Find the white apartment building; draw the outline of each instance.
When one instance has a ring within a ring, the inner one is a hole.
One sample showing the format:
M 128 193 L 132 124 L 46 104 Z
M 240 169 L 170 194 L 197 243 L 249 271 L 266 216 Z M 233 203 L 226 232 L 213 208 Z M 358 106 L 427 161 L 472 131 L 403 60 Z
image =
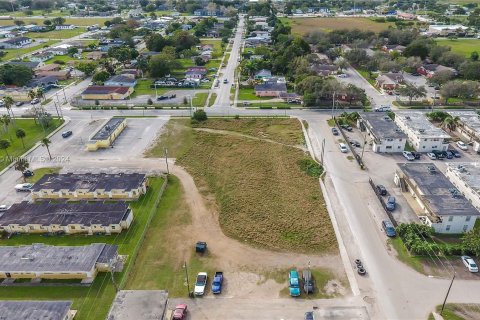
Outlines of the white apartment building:
M 460 125 L 456 126 L 456 130 L 466 142 L 473 143 L 473 148 L 475 152 L 480 152 L 480 117 L 476 112 L 472 111 L 455 111 L 448 113 L 453 117 L 458 117 L 460 121 Z
M 440 233 L 459 234 L 470 231 L 475 226 L 475 222 L 480 213 L 472 204 L 465 194 L 464 196 L 461 187 L 456 187 L 433 163 L 429 163 L 407 162 L 409 163 L 398 164 L 399 168 L 395 174 L 394 181 L 396 185 L 401 187 L 406 197 L 412 197 L 418 205 L 412 205 L 412 208 L 423 223 L 434 228 L 435 232 Z
M 398 126 L 407 136 L 413 148 L 418 152 L 431 152 L 434 150 L 444 151 L 448 149 L 450 136 L 443 130 L 433 125 L 426 117 L 424 113 L 420 112 L 395 112 L 395 122 Z
M 469 162 L 467 163 L 448 163 L 447 166 L 446 175 L 453 184 L 472 205 L 478 210 L 480 210 L 480 162 Z
M 372 139 L 372 148 L 375 153 L 392 153 L 404 151 L 407 139 L 407 135 L 395 124 L 391 118 L 384 113 L 374 112 L 370 112 L 366 113 L 362 113 L 358 121 L 358 127 L 363 131 L 367 131 L 368 137 Z

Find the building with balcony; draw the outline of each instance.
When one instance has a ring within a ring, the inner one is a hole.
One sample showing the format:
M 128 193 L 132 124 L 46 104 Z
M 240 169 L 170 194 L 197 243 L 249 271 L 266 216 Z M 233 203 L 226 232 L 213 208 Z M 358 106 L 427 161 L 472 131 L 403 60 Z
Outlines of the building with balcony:
M 456 126 L 456 130 L 467 143 L 472 143 L 474 151 L 480 152 L 480 118 L 478 114 L 473 111 L 450 111 L 449 114 L 453 117 L 458 117 L 459 119 L 460 125 Z

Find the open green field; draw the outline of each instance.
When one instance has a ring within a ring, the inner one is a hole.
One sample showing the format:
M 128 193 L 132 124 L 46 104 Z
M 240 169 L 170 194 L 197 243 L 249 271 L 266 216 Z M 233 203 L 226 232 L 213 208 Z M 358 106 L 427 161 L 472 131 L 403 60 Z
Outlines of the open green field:
M 68 10 L 63 11 L 59 10 L 49 10 L 49 12 L 46 11 L 48 10 L 31 10 L 33 14 L 31 15 L 34 16 L 40 16 L 57 17 L 61 17 L 65 16 L 70 15 L 70 11 Z M 16 17 L 30 17 L 24 13 L 26 12 L 24 11 L 15 11 L 17 12 L 12 12 L 8 13 L 9 16 Z
M 57 39 L 68 39 L 86 32 L 86 27 L 79 27 L 72 30 L 54 30 L 47 32 L 30 32 L 25 35 L 26 36 L 30 38 L 36 38 Z
M 48 236 L 36 235 L 19 235 L 2 241 L 0 245 L 28 245 L 34 243 L 42 243 L 52 245 L 84 245 L 94 243 L 106 243 L 118 245 L 120 255 L 129 255 L 123 272 L 114 274 L 117 284 L 122 284 L 126 279 L 126 272 L 132 262 L 135 261 L 134 252 L 140 251 L 137 247 L 144 231 L 148 226 L 150 217 L 156 218 L 162 216 L 163 206 L 155 207 L 161 187 L 164 182 L 162 177 L 150 178 L 149 191 L 137 201 L 129 203 L 135 216 L 132 224 L 128 230 L 116 235 L 89 236 L 81 235 Z M 75 319 L 83 320 L 98 319 L 105 319 L 116 292 L 109 273 L 99 273 L 91 287 L 60 286 L 50 287 L 0 287 L 0 299 L 13 300 L 73 300 L 73 309 L 78 311 Z M 147 241 L 143 244 L 148 247 L 151 243 Z
M 35 145 L 38 141 L 56 129 L 64 121 L 62 120 L 54 119 L 49 127 L 44 130 L 41 125 L 35 123 L 33 119 L 16 119 L 14 124 L 12 118 L 7 131 L 5 131 L 5 127 L 2 123 L 0 131 L 0 140 L 5 139 L 11 141 L 11 146 L 6 150 L 10 157 L 16 158 L 20 156 Z M 5 150 L 0 150 L 0 170 L 1 170 L 11 163 L 11 159 L 7 158 Z M 21 139 L 16 137 L 15 133 L 18 128 L 23 129 L 26 133 L 26 137 L 22 140 L 24 140 L 25 147 L 23 147 Z
M 136 89 L 135 90 L 131 97 L 133 98 L 140 95 L 150 95 L 155 96 L 156 92 L 160 95 L 164 94 L 166 92 L 170 90 L 166 88 L 158 88 L 155 90 L 156 89 L 149 86 L 153 83 L 153 79 L 138 79 L 137 84 L 134 89 Z
M 198 108 L 199 107 L 203 108 L 205 106 L 207 98 L 208 98 L 208 92 L 203 92 L 201 93 L 196 93 L 194 97 L 193 96 L 192 104 L 193 106 Z
M 450 46 L 452 51 L 463 55 L 467 57 L 469 57 L 472 52 L 476 51 L 480 53 L 480 39 L 458 39 L 454 40 L 446 39 L 439 39 L 435 41 L 440 45 L 445 46 Z
M 314 17 L 310 18 L 280 18 L 283 23 L 292 26 L 292 33 L 294 33 L 302 35 L 308 32 L 318 30 L 327 32 L 340 29 L 354 29 L 367 30 L 377 32 L 387 29 L 390 26 L 394 26 L 394 24 L 389 22 L 381 23 L 373 21 L 367 18 L 357 17 L 337 17 L 329 18 Z
M 2 59 L 4 61 L 16 58 L 18 58 L 21 56 L 29 53 L 39 49 L 48 47 L 60 41 L 56 40 L 49 40 L 49 41 L 38 44 L 38 45 L 25 48 L 15 49 L 9 49 L 5 50 L 6 54 Z
M 86 17 L 78 18 L 65 18 L 65 24 L 71 24 L 79 26 L 90 26 L 95 24 L 99 24 L 102 27 L 105 21 L 113 19 L 112 17 L 91 17 L 93 18 Z M 0 25 L 3 26 L 10 25 L 14 25 L 15 20 L 21 20 L 26 24 L 32 24 L 43 25 L 43 22 L 49 17 L 41 18 L 18 17 L 14 20 L 5 20 L 0 20 Z
M 337 252 L 337 243 L 318 183 L 318 178 L 307 175 L 300 167 L 301 161 L 309 158 L 299 146 L 303 146 L 304 140 L 299 121 L 293 119 L 211 119 L 192 126 L 188 121 L 180 120 L 175 131 L 167 132 L 172 146 L 163 141 L 163 146 L 167 147 L 171 156 L 175 156 L 179 165 L 184 166 L 194 178 L 198 188 L 215 197 L 219 210 L 219 221 L 223 231 L 226 235 L 253 246 L 276 250 L 301 252 L 330 253 Z M 185 142 L 179 144 L 180 137 L 186 137 Z M 213 130 L 206 133 L 198 128 Z

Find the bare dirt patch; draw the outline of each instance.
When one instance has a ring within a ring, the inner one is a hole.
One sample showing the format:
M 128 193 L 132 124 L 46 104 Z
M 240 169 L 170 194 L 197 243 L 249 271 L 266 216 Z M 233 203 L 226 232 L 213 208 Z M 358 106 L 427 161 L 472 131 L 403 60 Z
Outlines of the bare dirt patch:
M 393 24 L 391 23 L 381 23 L 373 21 L 367 18 L 355 17 L 337 17 L 333 18 L 301 18 L 285 19 L 286 22 L 291 25 L 293 33 L 301 34 L 302 35 L 314 30 L 329 31 L 341 29 L 352 29 L 369 30 L 375 32 L 379 32 L 386 29 Z

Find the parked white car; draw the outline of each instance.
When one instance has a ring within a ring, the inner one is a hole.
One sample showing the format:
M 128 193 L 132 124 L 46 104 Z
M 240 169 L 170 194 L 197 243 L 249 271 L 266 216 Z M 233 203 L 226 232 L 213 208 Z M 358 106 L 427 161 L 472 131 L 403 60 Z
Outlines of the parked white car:
M 415 158 L 410 151 L 403 151 L 403 155 L 408 161 L 412 161 L 416 159 Z
M 474 260 L 471 257 L 467 256 L 461 256 L 462 261 L 467 268 L 470 272 L 475 273 L 479 271 L 478 267 Z
M 348 148 L 347 148 L 346 144 L 342 143 L 339 143 L 340 150 L 342 153 L 346 153 L 348 152 Z
M 0 212 L 1 212 L 5 211 L 9 209 L 9 206 L 7 205 L 0 205 Z
M 199 272 L 197 275 L 194 290 L 194 294 L 198 296 L 200 296 L 204 295 L 206 286 L 207 285 L 208 275 L 206 272 Z
M 29 183 L 24 183 L 22 184 L 18 184 L 14 187 L 16 191 L 31 191 L 31 190 L 33 186 L 33 184 Z
M 437 158 L 435 154 L 433 153 L 427 153 L 427 156 L 432 160 L 436 160 Z
M 462 150 L 468 150 L 468 146 L 462 141 L 459 141 L 456 143 L 458 147 Z

